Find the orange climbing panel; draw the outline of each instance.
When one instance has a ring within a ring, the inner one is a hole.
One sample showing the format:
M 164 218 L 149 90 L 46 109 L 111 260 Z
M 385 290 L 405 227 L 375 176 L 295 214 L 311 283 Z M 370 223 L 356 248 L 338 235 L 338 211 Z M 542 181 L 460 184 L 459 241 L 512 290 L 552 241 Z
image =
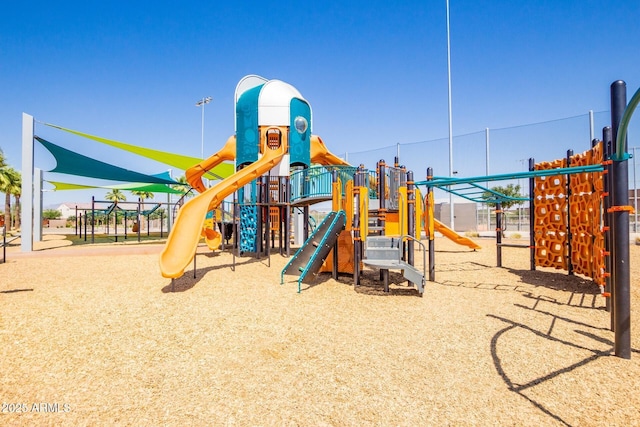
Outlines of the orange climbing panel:
M 568 269 L 568 260 L 570 260 L 574 272 L 590 277 L 598 284 L 603 284 L 606 276 L 605 263 L 606 252 L 604 246 L 603 208 L 604 188 L 603 172 L 586 172 L 568 176 L 562 175 L 535 178 L 534 195 L 535 231 L 535 261 L 538 266 Z M 571 156 L 568 165 L 566 159 L 536 164 L 535 169 L 540 170 L 591 165 L 604 163 L 603 144 L 599 143 L 590 150 Z M 571 233 L 571 254 L 568 249 L 568 233 Z

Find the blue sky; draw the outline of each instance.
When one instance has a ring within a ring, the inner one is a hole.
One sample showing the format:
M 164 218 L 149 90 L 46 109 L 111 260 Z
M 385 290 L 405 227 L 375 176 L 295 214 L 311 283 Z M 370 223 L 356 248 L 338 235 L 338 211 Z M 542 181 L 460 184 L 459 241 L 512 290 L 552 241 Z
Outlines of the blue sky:
M 233 96 L 236 83 L 248 73 L 285 81 L 298 89 L 313 107 L 313 130 L 335 154 L 354 153 L 375 148 L 443 139 L 429 150 L 415 149 L 405 161 L 421 179 L 428 164 L 440 175 L 448 174 L 447 152 L 448 124 L 446 18 L 445 1 L 347 1 L 339 2 L 249 1 L 125 2 L 118 1 L 14 2 L 4 5 L 0 20 L 0 146 L 13 166 L 20 169 L 21 112 L 27 112 L 42 121 L 129 143 L 199 157 L 201 144 L 201 110 L 193 104 L 205 95 L 214 97 L 205 110 L 205 156 L 215 153 L 234 131 Z M 617 79 L 626 80 L 629 100 L 640 85 L 640 1 L 473 1 L 451 0 L 451 59 L 454 135 L 477 134 L 477 151 L 456 150 L 453 163 L 463 176 L 484 171 L 484 128 L 499 129 L 586 115 L 590 109 L 597 113 L 596 136 L 608 119 L 610 83 Z M 583 151 L 590 141 L 580 132 L 578 147 L 544 137 L 532 141 L 524 137 L 524 130 L 491 154 L 492 171 L 521 170 L 517 161 L 535 154 L 537 161 L 558 158 L 559 147 Z M 169 168 L 37 124 L 36 133 L 66 148 L 141 172 L 156 173 Z M 102 198 L 104 190 L 45 193 L 45 206 L 66 201 L 88 201 L 92 193 Z M 54 166 L 49 154 L 37 146 L 36 166 L 46 170 Z M 638 126 L 639 119 L 632 120 L 629 146 L 640 146 Z M 82 182 L 78 177 L 55 177 L 70 182 Z M 509 151 L 510 160 L 500 160 Z

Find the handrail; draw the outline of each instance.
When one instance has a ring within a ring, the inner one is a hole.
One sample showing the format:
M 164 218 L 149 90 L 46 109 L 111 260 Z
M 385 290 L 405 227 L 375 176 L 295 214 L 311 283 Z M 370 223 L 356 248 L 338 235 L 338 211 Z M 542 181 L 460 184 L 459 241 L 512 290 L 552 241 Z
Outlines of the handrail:
M 176 217 L 178 209 L 185 203 L 185 200 L 190 193 L 191 193 L 193 189 L 191 186 L 178 200 L 178 201 L 174 203 L 172 211 L 174 219 Z

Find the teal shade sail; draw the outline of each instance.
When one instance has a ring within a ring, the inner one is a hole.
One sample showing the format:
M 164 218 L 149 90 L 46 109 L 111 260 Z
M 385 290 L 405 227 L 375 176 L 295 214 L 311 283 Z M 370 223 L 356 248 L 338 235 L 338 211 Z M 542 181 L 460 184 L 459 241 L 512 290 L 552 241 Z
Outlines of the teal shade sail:
M 52 124 L 44 123 L 44 125 L 57 129 L 113 147 L 139 155 L 176 168 L 182 170 L 186 170 L 202 161 L 202 159 L 169 152 L 162 151 L 121 142 L 77 131 Z M 235 170 L 233 163 L 221 163 L 212 169 L 204 176 L 214 179 L 223 179 L 233 174 Z
M 142 183 L 165 184 L 173 185 L 178 184 L 176 181 L 159 176 L 148 175 L 119 167 L 73 152 L 43 139 L 35 135 L 35 139 L 43 145 L 54 157 L 56 161 L 56 167 L 48 172 L 52 172 L 107 180 Z

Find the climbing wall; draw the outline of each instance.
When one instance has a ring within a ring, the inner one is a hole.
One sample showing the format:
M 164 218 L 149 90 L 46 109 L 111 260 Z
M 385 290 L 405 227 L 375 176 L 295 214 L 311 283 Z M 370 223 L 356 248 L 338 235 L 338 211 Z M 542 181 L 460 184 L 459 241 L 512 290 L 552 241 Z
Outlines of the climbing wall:
M 247 205 L 243 206 L 240 206 L 240 250 L 243 252 L 257 252 L 257 247 L 256 237 L 257 235 L 257 206 L 253 205 Z
M 570 258 L 572 271 L 590 277 L 598 284 L 604 284 L 605 271 L 604 265 L 605 250 L 604 246 L 603 207 L 604 189 L 602 172 L 589 172 L 569 175 L 559 175 L 535 178 L 534 200 L 535 216 L 534 230 L 535 234 L 535 258 L 537 266 L 569 270 Z M 603 146 L 601 142 L 590 150 L 570 157 L 569 166 L 566 159 L 540 163 L 535 165 L 535 170 L 541 170 L 602 164 L 604 160 Z
M 534 222 L 536 266 L 553 267 L 559 269 L 567 269 L 567 222 L 566 175 L 557 175 L 556 176 L 536 177 L 534 191 L 535 223 Z M 535 165 L 535 170 L 546 170 L 566 167 L 566 159 L 562 159 L 551 162 L 543 162 Z
M 602 173 L 581 173 L 570 176 L 570 194 L 569 198 L 570 214 L 569 218 L 571 237 L 571 260 L 574 272 L 593 278 L 599 284 L 603 284 L 604 266 L 604 248 L 603 219 L 602 215 L 604 190 Z M 577 155 L 572 156 L 570 166 L 583 166 L 603 163 L 602 143 L 593 148 L 593 149 Z

